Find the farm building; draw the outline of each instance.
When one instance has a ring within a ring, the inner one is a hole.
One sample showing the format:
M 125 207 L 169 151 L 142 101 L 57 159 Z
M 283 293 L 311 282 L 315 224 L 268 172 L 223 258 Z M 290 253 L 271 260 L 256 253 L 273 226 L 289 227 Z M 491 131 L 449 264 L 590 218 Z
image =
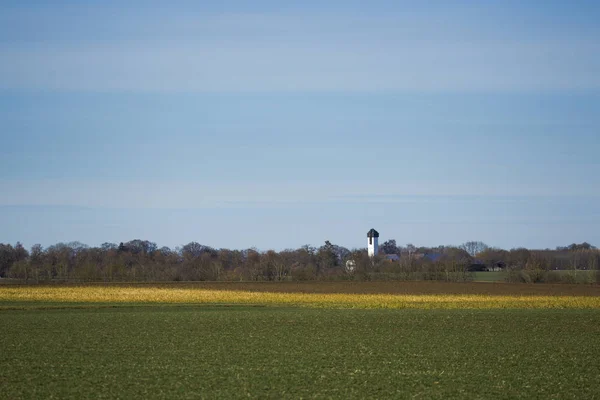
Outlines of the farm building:
M 484 261 L 476 259 L 469 265 L 468 270 L 472 272 L 482 271 L 495 272 L 503 270 L 506 266 L 504 262 L 500 261 L 489 264 L 486 264 Z

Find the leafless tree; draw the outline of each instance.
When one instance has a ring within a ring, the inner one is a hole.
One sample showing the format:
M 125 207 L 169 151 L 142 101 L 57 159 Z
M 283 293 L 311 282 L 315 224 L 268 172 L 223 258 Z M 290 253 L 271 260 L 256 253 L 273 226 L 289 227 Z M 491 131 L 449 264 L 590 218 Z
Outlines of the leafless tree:
M 461 245 L 460 248 L 461 248 L 467 251 L 470 255 L 474 257 L 478 254 L 484 251 L 490 247 L 484 243 L 480 241 L 470 241 Z

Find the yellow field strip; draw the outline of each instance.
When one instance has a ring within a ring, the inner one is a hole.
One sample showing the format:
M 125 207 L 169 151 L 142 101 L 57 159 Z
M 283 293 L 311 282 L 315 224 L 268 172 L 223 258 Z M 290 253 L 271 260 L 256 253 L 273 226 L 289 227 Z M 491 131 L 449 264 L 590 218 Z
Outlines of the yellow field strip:
M 83 303 L 174 303 L 261 305 L 288 305 L 324 308 L 379 308 L 400 309 L 404 308 L 425 309 L 483 309 L 516 308 L 522 309 L 533 308 L 573 308 L 581 309 L 600 308 L 600 297 L 586 296 L 497 296 L 466 294 L 462 295 L 443 294 L 427 295 L 383 294 L 333 294 L 311 293 L 285 293 L 215 290 L 195 288 L 127 287 L 96 287 L 92 286 L 70 287 L 41 287 L 0 287 L 0 301 L 6 306 L 13 302 Z

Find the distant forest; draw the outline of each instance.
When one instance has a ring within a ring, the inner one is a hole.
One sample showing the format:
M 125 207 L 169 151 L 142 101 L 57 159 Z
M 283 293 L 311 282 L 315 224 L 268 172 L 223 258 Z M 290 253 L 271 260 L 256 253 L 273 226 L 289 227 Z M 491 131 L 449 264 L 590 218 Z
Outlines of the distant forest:
M 350 250 L 327 241 L 320 247 L 305 246 L 281 251 L 249 249 L 243 250 L 217 249 L 194 242 L 176 248 L 158 247 L 156 243 L 145 240 L 132 240 L 121 244 L 105 243 L 99 247 L 90 247 L 78 242 L 60 243 L 44 248 L 37 243 L 29 251 L 20 244 L 0 244 L 0 280 L 10 279 L 28 283 L 71 282 L 142 282 L 175 281 L 273 281 L 296 280 L 421 280 L 470 281 L 476 271 L 504 271 L 505 280 L 515 282 L 576 282 L 570 271 L 585 270 L 598 271 L 600 263 L 600 250 L 588 243 L 574 244 L 554 249 L 536 250 L 521 248 L 506 250 L 490 247 L 481 242 L 468 242 L 460 246 L 418 247 L 412 245 L 398 246 L 395 240 L 389 240 L 380 245 L 378 255 L 370 259 L 365 248 Z M 600 272 L 586 274 L 587 283 L 600 283 Z

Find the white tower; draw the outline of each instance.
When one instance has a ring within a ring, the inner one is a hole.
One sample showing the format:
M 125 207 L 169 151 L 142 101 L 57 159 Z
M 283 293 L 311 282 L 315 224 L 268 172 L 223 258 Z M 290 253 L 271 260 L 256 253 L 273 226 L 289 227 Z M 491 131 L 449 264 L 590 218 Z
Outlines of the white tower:
M 369 257 L 372 257 L 378 254 L 378 241 L 379 233 L 374 229 L 370 229 L 367 234 L 368 240 L 368 253 Z

